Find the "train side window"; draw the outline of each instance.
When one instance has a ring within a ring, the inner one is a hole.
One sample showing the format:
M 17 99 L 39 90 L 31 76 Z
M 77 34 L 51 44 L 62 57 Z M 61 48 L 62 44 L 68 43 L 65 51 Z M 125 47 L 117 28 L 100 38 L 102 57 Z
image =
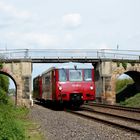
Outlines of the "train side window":
M 45 78 L 45 84 L 48 84 L 50 82 L 50 78 L 51 77 L 47 76 Z
M 90 69 L 85 69 L 84 72 L 84 80 L 87 81 L 92 81 L 92 70 Z

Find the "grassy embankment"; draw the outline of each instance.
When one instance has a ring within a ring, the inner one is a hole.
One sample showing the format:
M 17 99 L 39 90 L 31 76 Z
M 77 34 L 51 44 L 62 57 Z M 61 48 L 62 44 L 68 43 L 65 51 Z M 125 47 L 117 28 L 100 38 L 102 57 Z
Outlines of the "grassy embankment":
M 11 102 L 6 103 L 8 104 L 0 104 L 0 140 L 43 140 L 43 136 L 42 135 L 39 131 L 38 128 L 39 128 L 37 124 L 33 123 L 28 117 L 29 110 L 27 108 L 23 107 L 18 107 L 14 106 Z
M 131 107 L 139 107 L 140 109 L 140 93 L 138 93 L 134 96 L 129 98 L 122 102 L 120 102 L 120 105 Z M 121 90 L 127 86 L 128 84 L 132 84 L 134 81 L 131 79 L 120 79 L 117 81 L 116 88 L 116 92 L 120 91 Z
M 137 93 L 136 95 L 130 98 L 125 100 L 124 102 L 120 102 L 120 105 L 122 105 L 130 107 L 136 107 L 140 108 L 140 93 Z

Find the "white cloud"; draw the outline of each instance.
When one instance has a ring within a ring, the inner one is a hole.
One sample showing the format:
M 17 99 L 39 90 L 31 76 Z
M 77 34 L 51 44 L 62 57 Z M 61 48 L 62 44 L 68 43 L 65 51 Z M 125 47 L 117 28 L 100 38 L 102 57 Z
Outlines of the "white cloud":
M 22 11 L 17 9 L 15 6 L 2 2 L 0 2 L 0 11 L 1 11 L 5 14 L 7 14 L 13 17 L 18 18 L 24 18 L 25 19 L 31 17 L 31 13 L 27 11 L 23 10 Z
M 81 15 L 78 13 L 71 13 L 73 14 L 68 14 L 63 16 L 62 19 L 64 26 L 69 28 L 78 27 L 81 23 Z

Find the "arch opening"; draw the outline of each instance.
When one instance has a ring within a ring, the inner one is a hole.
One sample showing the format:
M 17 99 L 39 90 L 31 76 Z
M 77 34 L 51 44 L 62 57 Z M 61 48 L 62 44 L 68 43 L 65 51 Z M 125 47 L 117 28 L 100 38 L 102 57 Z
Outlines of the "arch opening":
M 117 80 L 116 83 L 116 102 L 118 103 L 124 101 L 129 98 L 136 95 L 136 94 L 140 92 L 140 72 L 136 71 L 126 71 L 128 72 L 124 72 L 124 74 L 120 75 Z
M 13 83 L 14 87 L 13 87 L 13 91 L 11 91 L 9 90 L 10 89 L 10 84 L 8 89 L 8 92 L 12 92 L 14 96 L 13 96 L 14 97 L 15 106 L 17 104 L 17 83 L 16 83 L 16 80 L 13 78 L 13 76 L 3 71 L 0 71 L 0 75 L 4 75 L 7 76 L 9 78 L 9 82 Z M 7 93 L 7 97 L 9 95 L 9 93 Z M 14 93 L 13 92 L 14 92 Z

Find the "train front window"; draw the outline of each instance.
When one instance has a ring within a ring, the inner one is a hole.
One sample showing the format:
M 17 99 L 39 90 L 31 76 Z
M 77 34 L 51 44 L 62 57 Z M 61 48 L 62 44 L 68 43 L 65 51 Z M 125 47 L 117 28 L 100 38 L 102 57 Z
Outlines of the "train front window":
M 76 70 L 72 69 L 74 70 L 69 70 L 69 81 L 75 82 L 80 81 L 82 81 L 82 70 Z
M 90 69 L 85 69 L 84 72 L 84 80 L 87 81 L 92 81 L 92 70 Z
M 60 69 L 59 72 L 59 81 L 63 82 L 67 81 L 66 70 L 67 69 Z

